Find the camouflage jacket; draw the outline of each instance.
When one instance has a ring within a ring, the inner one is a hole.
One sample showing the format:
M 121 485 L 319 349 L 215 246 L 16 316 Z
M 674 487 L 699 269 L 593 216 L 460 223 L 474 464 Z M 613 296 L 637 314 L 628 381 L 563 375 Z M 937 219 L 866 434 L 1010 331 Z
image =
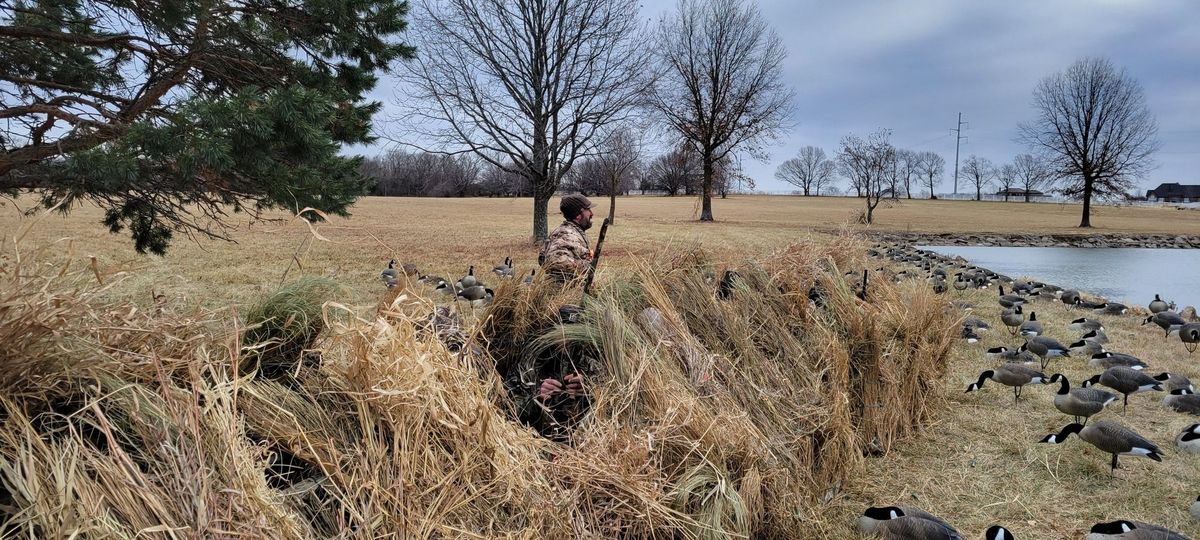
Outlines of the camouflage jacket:
M 590 266 L 591 253 L 589 243 L 583 230 L 570 221 L 564 221 L 561 225 L 551 232 L 540 256 L 545 273 L 562 281 L 569 281 L 585 274 Z

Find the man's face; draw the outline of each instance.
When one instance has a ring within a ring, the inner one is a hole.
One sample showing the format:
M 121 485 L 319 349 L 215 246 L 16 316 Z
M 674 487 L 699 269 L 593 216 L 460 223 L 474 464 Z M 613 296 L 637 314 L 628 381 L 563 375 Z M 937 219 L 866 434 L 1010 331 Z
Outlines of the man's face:
M 585 209 L 576 217 L 575 222 L 582 230 L 588 230 L 591 226 L 593 213 L 591 209 Z

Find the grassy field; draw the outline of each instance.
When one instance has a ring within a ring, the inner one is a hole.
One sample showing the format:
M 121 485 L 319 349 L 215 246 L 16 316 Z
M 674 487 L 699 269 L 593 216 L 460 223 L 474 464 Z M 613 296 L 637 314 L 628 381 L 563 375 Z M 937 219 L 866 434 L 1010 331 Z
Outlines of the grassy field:
M 1185 512 L 1200 479 L 1197 461 L 1173 451 L 1173 436 L 1193 419 L 1161 408 L 1161 395 L 1133 395 L 1127 415 L 1111 409 L 1100 416 L 1125 423 L 1164 447 L 1164 463 L 1125 457 L 1115 479 L 1108 476 L 1108 457 L 1074 437 L 1063 445 L 1038 445 L 1036 440 L 1070 422 L 1050 404 L 1055 387 L 1029 387 L 1015 407 L 1009 389 L 990 381 L 980 393 L 961 393 L 989 365 L 981 353 L 992 345 L 1020 343 L 1000 329 L 993 292 L 949 293 L 946 300 L 962 297 L 979 305 L 973 313 L 996 326 L 981 344 L 957 346 L 938 400 L 947 404 L 928 431 L 888 455 L 868 460 L 865 477 L 850 479 L 827 506 L 827 522 L 846 524 L 831 537 L 853 538 L 852 518 L 867 505 L 910 504 L 939 513 L 972 539 L 993 523 L 1007 524 L 1020 539 L 1079 538 L 1091 523 L 1125 517 L 1160 523 L 1190 534 L 1200 534 Z M 486 275 L 492 266 L 511 254 L 519 271 L 531 269 L 537 252 L 528 239 L 530 201 L 505 199 L 365 199 L 354 208 L 355 216 L 315 226 L 323 241 L 297 220 L 240 224 L 232 242 L 178 240 L 166 257 L 137 256 L 125 235 L 112 235 L 99 226 L 99 211 L 79 208 L 70 217 L 48 216 L 35 223 L 21 242 L 22 250 L 49 244 L 82 258 L 96 256 L 101 267 L 124 267 L 127 273 L 113 295 L 149 303 L 151 290 L 165 293 L 172 304 L 216 306 L 245 303 L 299 275 L 329 276 L 350 287 L 350 302 L 373 305 L 383 292 L 377 276 L 389 257 L 415 262 L 428 273 L 458 277 L 473 263 Z M 617 222 L 604 249 L 606 264 L 627 268 L 636 258 L 655 261 L 697 244 L 723 261 L 757 257 L 790 242 L 848 226 L 860 210 L 860 201 L 846 198 L 738 197 L 715 202 L 716 224 L 695 223 L 695 199 L 634 197 L 619 200 Z M 930 201 L 904 201 L 892 208 L 879 208 L 874 231 L 1074 233 L 1080 209 L 1072 205 Z M 1196 377 L 1193 360 L 1176 340 L 1164 341 L 1156 327 L 1142 327 L 1136 317 L 1104 318 L 1112 341 L 1108 349 L 1135 355 L 1150 363 L 1153 374 L 1165 369 Z M 1103 207 L 1094 218 L 1095 232 L 1200 234 L 1200 214 L 1164 209 Z M 1075 340 L 1065 323 L 1078 315 L 1057 304 L 1035 307 L 1051 334 L 1065 343 Z M 1077 359 L 1056 361 L 1046 372 L 1064 372 L 1075 385 L 1096 372 Z M 0 214 L 5 241 L 32 218 L 18 219 L 11 205 Z
M 277 286 L 284 276 L 319 275 L 333 277 L 351 287 L 355 301 L 369 302 L 378 290 L 377 274 L 391 257 L 416 263 L 426 273 L 445 276 L 462 276 L 472 263 L 485 272 L 511 255 L 519 271 L 528 271 L 536 261 L 537 250 L 529 240 L 532 202 L 528 199 L 436 199 L 367 197 L 354 206 L 352 219 L 337 218 L 315 227 L 327 241 L 316 240 L 306 225 L 281 213 L 272 215 L 281 221 L 261 222 L 238 221 L 232 236 L 236 243 L 178 238 L 166 257 L 137 256 L 126 234 L 111 234 L 99 224 L 102 214 L 97 208 L 77 208 L 67 217 L 48 215 L 26 236 L 31 246 L 58 242 L 56 249 L 73 249 L 80 257 L 95 256 L 104 267 L 122 266 L 130 272 L 116 292 L 140 302 L 149 300 L 151 290 L 167 294 L 173 301 L 211 305 L 242 301 Z M 623 266 L 634 256 L 651 260 L 686 247 L 699 246 L 725 260 L 767 253 L 786 242 L 845 227 L 861 229 L 854 221 L 862 210 L 861 199 L 825 197 L 746 196 L 714 201 L 717 223 L 698 223 L 698 200 L 691 197 L 628 197 L 618 200 L 617 226 L 612 228 L 604 252 L 606 265 Z M 872 231 L 1078 233 L 1079 205 L 952 201 L 905 200 L 878 208 Z M 1200 213 L 1161 208 L 1099 207 L 1093 219 L 1095 233 L 1143 233 L 1200 234 Z M 0 231 L 14 231 L 31 218 L 22 218 L 10 202 L 0 209 Z M 597 199 L 597 223 L 607 212 L 607 201 Z M 559 222 L 555 213 L 551 213 L 551 228 Z

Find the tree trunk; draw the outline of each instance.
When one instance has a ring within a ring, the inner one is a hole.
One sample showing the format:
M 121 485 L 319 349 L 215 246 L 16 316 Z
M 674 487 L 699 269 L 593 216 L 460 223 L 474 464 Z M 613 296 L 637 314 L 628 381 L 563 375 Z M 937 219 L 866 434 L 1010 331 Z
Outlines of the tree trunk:
M 1024 195 L 1024 202 L 1026 202 L 1026 203 L 1030 202 L 1030 195 L 1027 189 Z
M 608 221 L 610 225 L 616 224 L 615 223 L 616 194 L 614 190 L 614 193 L 610 195 L 610 208 L 608 216 Z
M 867 212 L 866 217 L 867 225 L 872 224 L 873 220 L 873 208 L 870 202 L 870 198 L 868 195 L 867 202 Z
M 981 186 L 977 186 L 977 194 L 976 199 L 977 201 L 981 201 Z
M 711 204 L 714 170 L 714 166 L 711 152 L 706 151 L 702 157 L 703 163 L 703 173 L 701 194 L 702 200 L 702 208 L 700 217 L 700 221 L 714 221 L 712 211 Z
M 546 240 L 548 236 L 547 216 L 549 197 L 544 197 L 540 195 L 535 195 L 534 201 L 533 218 L 533 237 L 535 241 L 542 242 Z
M 1085 174 L 1084 181 L 1083 206 L 1081 222 L 1079 226 L 1081 228 L 1090 228 L 1090 198 L 1091 200 L 1093 181 L 1089 176 Z
M 810 192 L 808 188 L 806 186 L 803 191 L 803 196 L 807 197 L 810 196 Z

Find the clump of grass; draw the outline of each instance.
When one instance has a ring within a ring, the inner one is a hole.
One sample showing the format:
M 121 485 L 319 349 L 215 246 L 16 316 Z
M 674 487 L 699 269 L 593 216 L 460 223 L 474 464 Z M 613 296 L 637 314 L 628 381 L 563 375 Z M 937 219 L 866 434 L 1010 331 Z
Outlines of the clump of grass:
M 329 278 L 305 277 L 278 289 L 252 306 L 246 314 L 246 328 L 243 334 L 243 341 L 246 347 L 239 371 L 244 374 L 255 370 L 263 377 L 275 379 L 296 371 L 302 352 L 313 347 L 325 326 L 323 314 L 323 305 L 345 291 L 335 282 Z

